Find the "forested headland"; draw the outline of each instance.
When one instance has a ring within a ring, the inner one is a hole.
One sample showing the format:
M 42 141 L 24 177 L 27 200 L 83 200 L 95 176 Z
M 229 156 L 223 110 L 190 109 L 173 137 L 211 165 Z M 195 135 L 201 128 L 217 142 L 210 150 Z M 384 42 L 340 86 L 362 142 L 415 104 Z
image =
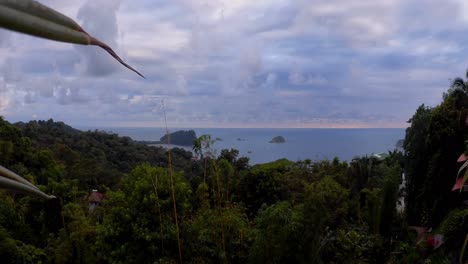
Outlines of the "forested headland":
M 3 263 L 173 263 L 181 262 L 204 263 L 465 263 L 468 253 L 462 248 L 468 229 L 468 210 L 465 204 L 466 194 L 459 190 L 452 191 L 462 163 L 456 161 L 466 151 L 468 94 L 467 84 L 462 80 L 456 79 L 452 88 L 444 95 L 441 104 L 435 107 L 420 106 L 410 120 L 403 146 L 404 151 L 392 151 L 382 159 L 370 156 L 357 157 L 351 161 L 330 160 L 316 161 L 309 160 L 297 161 L 282 160 L 253 166 L 234 149 L 216 149 L 216 141 L 206 134 L 195 140 L 194 153 L 175 148 L 168 154 L 167 149 L 145 145 L 129 138 L 101 131 L 79 131 L 63 123 L 51 120 L 12 124 L 0 118 L 0 164 L 21 175 L 47 193 L 58 197 L 51 200 L 4 191 L 0 192 L 0 258 Z

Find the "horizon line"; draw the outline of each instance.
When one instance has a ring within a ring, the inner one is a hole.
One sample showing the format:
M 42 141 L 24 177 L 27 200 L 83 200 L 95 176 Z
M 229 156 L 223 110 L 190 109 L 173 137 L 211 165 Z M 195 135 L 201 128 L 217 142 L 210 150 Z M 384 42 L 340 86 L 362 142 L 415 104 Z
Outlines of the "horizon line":
M 208 126 L 201 126 L 173 125 L 166 128 L 171 129 L 405 129 L 409 126 L 404 127 L 402 126 Z M 165 125 L 156 125 L 152 126 L 148 125 L 111 125 L 105 126 L 88 124 L 90 125 L 79 125 L 76 127 L 89 128 L 101 128 L 105 129 L 120 128 L 151 128 L 166 129 Z
M 195 129 L 199 128 L 204 129 L 406 129 L 411 125 L 406 122 L 379 122 L 373 123 L 359 122 L 342 122 L 336 123 L 328 120 L 324 122 L 286 123 L 275 124 L 267 123 L 248 124 L 236 123 L 227 124 L 223 122 L 218 123 L 210 122 L 202 123 L 168 124 L 166 128 L 173 129 Z M 78 122 L 69 120 L 67 121 L 50 118 L 54 120 L 54 122 L 62 122 L 73 127 L 90 129 L 91 128 L 99 129 L 116 128 L 158 128 L 165 129 L 166 125 L 160 122 L 133 121 L 121 122 L 115 122 L 111 121 L 104 124 L 105 122 L 96 123 L 92 122 L 85 124 L 81 124 Z M 48 121 L 45 119 L 32 119 L 28 121 L 21 120 L 9 121 L 13 123 L 20 122 L 41 121 L 39 120 Z M 8 120 L 4 116 L 4 120 Z

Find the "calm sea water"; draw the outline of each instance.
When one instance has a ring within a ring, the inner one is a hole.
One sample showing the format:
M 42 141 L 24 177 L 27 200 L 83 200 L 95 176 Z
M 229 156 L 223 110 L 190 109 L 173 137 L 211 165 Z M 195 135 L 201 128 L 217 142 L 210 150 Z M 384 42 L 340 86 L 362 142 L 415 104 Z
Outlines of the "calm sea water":
M 331 159 L 337 157 L 341 160 L 350 160 L 356 156 L 369 155 L 393 150 L 398 140 L 404 138 L 405 133 L 405 129 L 243 129 L 221 128 L 207 128 L 205 129 L 193 129 L 198 136 L 205 134 L 210 134 L 213 138 L 219 138 L 222 140 L 216 142 L 214 146 L 218 151 L 224 148 L 233 148 L 238 149 L 241 155 L 249 157 L 251 164 L 263 163 L 273 161 L 282 158 L 286 158 L 294 161 L 308 159 L 316 160 Z M 122 136 L 128 136 L 136 140 L 159 140 L 165 133 L 165 128 L 97 128 L 99 129 L 116 133 Z M 286 139 L 286 143 L 278 144 L 273 144 L 268 142 L 275 136 L 282 136 Z M 184 128 L 173 128 L 169 131 L 174 132 Z

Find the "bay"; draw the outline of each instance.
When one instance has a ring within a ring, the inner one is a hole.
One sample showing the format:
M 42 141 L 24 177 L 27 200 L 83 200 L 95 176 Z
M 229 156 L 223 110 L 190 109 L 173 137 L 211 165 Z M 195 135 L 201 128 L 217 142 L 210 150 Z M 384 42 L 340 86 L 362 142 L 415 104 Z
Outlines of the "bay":
M 307 159 L 316 160 L 332 159 L 337 156 L 340 160 L 349 160 L 357 156 L 370 155 L 394 150 L 397 141 L 404 138 L 405 132 L 404 128 L 360 129 L 279 129 L 264 128 L 260 129 L 242 128 L 195 128 L 196 135 L 210 134 L 213 139 L 217 138 L 222 139 L 213 145 L 218 154 L 222 148 L 232 148 L 239 150 L 241 156 L 250 157 L 250 164 L 264 163 L 284 158 L 294 161 Z M 85 130 L 98 129 L 119 134 L 123 136 L 128 136 L 135 140 L 158 141 L 165 133 L 165 128 L 137 128 L 116 127 L 112 128 L 81 128 Z M 268 143 L 274 136 L 282 136 L 286 139 L 286 143 Z M 170 133 L 179 130 L 189 130 L 189 128 L 171 128 Z M 190 146 L 184 148 L 190 151 Z

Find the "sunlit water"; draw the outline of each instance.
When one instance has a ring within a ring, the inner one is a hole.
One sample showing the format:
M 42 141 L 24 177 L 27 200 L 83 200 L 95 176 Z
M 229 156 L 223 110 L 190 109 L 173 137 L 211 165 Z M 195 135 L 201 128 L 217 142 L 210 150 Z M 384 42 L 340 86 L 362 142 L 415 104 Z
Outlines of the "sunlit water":
M 405 129 L 241 129 L 207 128 L 205 129 L 193 129 L 198 136 L 205 134 L 210 134 L 213 139 L 218 138 L 222 140 L 216 142 L 214 147 L 219 153 L 222 148 L 234 148 L 239 150 L 241 155 L 249 157 L 252 164 L 261 163 L 272 161 L 282 158 L 286 158 L 294 161 L 308 159 L 316 160 L 331 159 L 337 157 L 341 160 L 351 160 L 354 156 L 370 155 L 374 153 L 379 153 L 394 149 L 397 141 L 404 138 Z M 161 128 L 97 128 L 99 129 L 116 133 L 122 136 L 128 136 L 136 140 L 158 140 L 165 134 L 165 129 Z M 286 139 L 286 143 L 276 144 L 268 143 L 274 136 L 282 136 Z M 177 128 L 173 128 L 169 131 L 174 132 L 181 129 Z M 96 129 L 94 128 L 83 128 L 86 129 Z

